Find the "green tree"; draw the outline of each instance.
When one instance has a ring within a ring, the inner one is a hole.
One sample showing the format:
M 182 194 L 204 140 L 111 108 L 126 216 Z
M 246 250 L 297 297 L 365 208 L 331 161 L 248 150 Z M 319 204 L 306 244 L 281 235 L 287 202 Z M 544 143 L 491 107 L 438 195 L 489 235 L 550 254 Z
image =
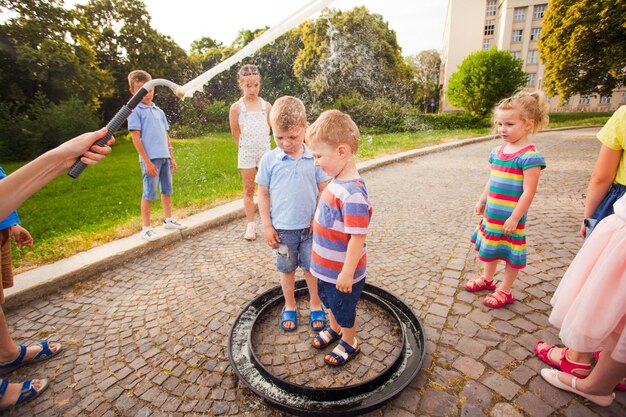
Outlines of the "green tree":
M 192 53 L 203 54 L 209 50 L 213 48 L 220 48 L 223 46 L 221 42 L 215 41 L 214 39 L 205 36 L 192 42 L 191 45 L 190 50 Z
M 549 94 L 559 94 L 561 101 L 565 100 L 577 92 L 584 94 L 593 93 L 608 94 L 613 89 L 624 85 L 626 61 L 626 0 L 551 0 L 545 15 L 540 39 L 538 43 L 541 59 L 545 65 L 544 84 Z
M 87 39 L 87 33 L 74 25 L 75 13 L 64 8 L 59 0 L 2 0 L 0 4 L 0 13 L 11 12 L 11 17 L 0 26 L 0 40 L 2 44 L 0 48 L 0 100 L 15 103 L 22 107 L 31 104 L 37 92 L 44 93 L 49 100 L 56 103 L 76 95 L 85 103 L 94 109 L 99 107 L 103 99 L 112 93 L 113 80 L 110 73 L 99 65 L 95 49 Z
M 527 77 L 522 68 L 522 62 L 505 51 L 500 51 L 493 48 L 488 51 L 478 51 L 467 56 L 458 67 L 458 71 L 453 73 L 449 80 L 447 95 L 451 104 L 463 108 L 476 115 L 487 115 L 499 100 L 511 95 L 526 83 Z
M 441 61 L 438 51 L 434 50 L 421 51 L 418 55 L 410 55 L 405 58 L 406 63 L 411 67 L 413 74 L 413 78 L 415 82 L 415 102 L 423 112 L 433 112 L 439 99 L 439 76 Z M 435 106 L 430 106 L 431 102 L 435 104 Z
M 349 96 L 355 93 L 366 99 L 385 98 L 398 103 L 410 103 L 413 95 L 411 70 L 404 61 L 394 32 L 383 19 L 381 15 L 370 13 L 366 7 L 356 7 L 349 11 L 331 10 L 320 16 L 315 22 L 307 21 L 301 25 L 303 45 L 294 64 L 294 72 L 297 77 L 306 83 L 311 93 L 314 105 L 324 106 L 341 96 Z

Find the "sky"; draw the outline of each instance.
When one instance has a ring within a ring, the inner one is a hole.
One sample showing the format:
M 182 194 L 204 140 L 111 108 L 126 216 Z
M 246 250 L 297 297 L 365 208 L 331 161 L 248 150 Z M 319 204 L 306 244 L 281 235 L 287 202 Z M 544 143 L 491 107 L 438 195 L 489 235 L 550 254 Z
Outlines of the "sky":
M 271 27 L 295 11 L 310 0 L 272 0 L 268 1 L 248 0 L 221 0 L 217 1 L 197 0 L 144 0 L 152 20 L 151 26 L 163 34 L 170 36 L 179 46 L 188 51 L 192 41 L 207 36 L 229 46 L 235 39 L 239 30 L 244 29 L 253 30 L 267 26 Z M 441 50 L 447 0 L 334 0 L 330 7 L 342 10 L 349 10 L 356 6 L 366 6 L 370 12 L 382 15 L 384 19 L 395 32 L 403 55 L 417 54 L 423 50 L 434 49 Z M 85 4 L 85 0 L 66 0 L 65 4 L 69 7 L 78 2 Z

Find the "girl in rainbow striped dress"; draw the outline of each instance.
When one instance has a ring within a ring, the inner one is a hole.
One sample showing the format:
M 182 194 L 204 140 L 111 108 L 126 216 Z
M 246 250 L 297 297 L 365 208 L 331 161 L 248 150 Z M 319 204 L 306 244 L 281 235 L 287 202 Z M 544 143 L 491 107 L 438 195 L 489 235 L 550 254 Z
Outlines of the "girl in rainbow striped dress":
M 492 150 L 488 159 L 491 166 L 489 179 L 479 200 L 474 209 L 475 214 L 483 216 L 471 238 L 480 259 L 485 263 L 483 275 L 468 281 L 464 286 L 467 291 L 495 290 L 482 301 L 490 308 L 500 308 L 515 301 L 511 289 L 520 269 L 526 267 L 526 247 L 525 230 L 526 214 L 536 192 L 540 171 L 546 167 L 544 158 L 529 140 L 528 135 L 537 132 L 548 123 L 547 103 L 543 95 L 537 92 L 521 92 L 500 102 L 494 110 L 494 123 L 500 137 L 504 140 L 504 144 Z M 505 261 L 504 279 L 497 289 L 494 280 L 498 260 Z

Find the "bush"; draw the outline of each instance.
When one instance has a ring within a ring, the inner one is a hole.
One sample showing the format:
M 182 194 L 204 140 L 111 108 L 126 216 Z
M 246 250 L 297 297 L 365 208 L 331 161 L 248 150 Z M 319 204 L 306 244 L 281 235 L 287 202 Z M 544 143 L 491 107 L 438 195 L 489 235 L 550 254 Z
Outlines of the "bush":
M 38 95 L 34 102 L 26 112 L 20 113 L 6 105 L 0 106 L 0 137 L 2 153 L 1 161 L 20 161 L 29 160 L 84 132 L 96 130 L 99 126 L 100 122 L 96 115 L 79 99 L 75 97 L 57 104 L 51 103 L 42 95 Z
M 367 100 L 355 94 L 348 96 L 341 96 L 328 107 L 348 113 L 360 129 L 365 129 L 373 133 L 384 132 L 398 132 L 403 130 L 404 126 L 402 106 L 385 98 L 377 98 L 373 100 Z
M 490 121 L 489 117 L 482 117 L 468 113 L 431 114 L 422 113 L 416 108 L 409 108 L 404 110 L 404 131 L 416 131 L 437 130 L 446 129 L 450 130 L 457 129 L 468 129 L 490 127 Z

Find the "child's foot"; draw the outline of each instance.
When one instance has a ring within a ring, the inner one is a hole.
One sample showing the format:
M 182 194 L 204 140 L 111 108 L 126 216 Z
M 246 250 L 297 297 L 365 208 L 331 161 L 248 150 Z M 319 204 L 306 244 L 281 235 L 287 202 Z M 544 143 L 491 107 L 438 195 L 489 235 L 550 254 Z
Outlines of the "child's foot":
M 591 394 L 581 390 L 577 386 L 578 378 L 551 368 L 545 368 L 541 370 L 541 375 L 547 382 L 556 387 L 573 393 L 579 395 L 600 406 L 606 407 L 612 404 L 615 397 L 614 392 L 606 395 Z
M 151 228 L 147 228 L 149 229 L 142 230 L 141 235 L 142 239 L 146 240 L 147 241 L 153 241 L 157 240 L 160 236 Z
M 323 330 L 326 326 L 326 318 L 324 310 L 321 308 L 317 310 L 313 310 L 311 307 L 309 324 L 311 328 L 315 331 L 319 332 Z
M 312 341 L 312 346 L 318 349 L 322 349 L 328 346 L 337 340 L 341 339 L 341 331 L 335 332 L 332 328 L 328 327 L 320 332 Z
M 360 347 L 355 336 L 354 345 L 350 345 L 342 339 L 339 343 L 324 359 L 326 363 L 332 366 L 343 366 L 357 355 L 360 351 Z
M 484 276 L 481 276 L 477 278 L 469 279 L 468 281 L 464 286 L 465 289 L 470 292 L 475 292 L 485 290 L 495 290 L 496 286 L 494 280 L 486 280 Z
M 249 241 L 256 240 L 256 224 L 253 222 L 249 222 L 247 225 L 246 230 L 244 235 L 244 239 L 249 240 Z
M 284 306 L 281 314 L 280 327 L 284 330 L 288 332 L 295 331 L 297 328 L 297 314 L 296 310 L 287 310 Z
M 567 356 L 568 348 L 564 347 L 560 348 L 553 344 L 548 344 L 542 341 L 538 341 L 535 345 L 535 352 L 540 359 L 546 363 L 562 371 L 580 378 L 586 378 L 589 374 L 591 370 L 591 365 L 589 364 L 573 362 Z
M 511 292 L 505 292 L 501 290 L 496 290 L 496 291 L 486 296 L 483 300 L 483 304 L 491 308 L 501 308 L 505 306 L 514 302 L 515 300 Z
M 164 225 L 165 229 L 174 229 L 183 230 L 187 228 L 187 225 L 184 224 L 173 218 L 169 218 L 164 220 Z
M 20 384 L 18 383 L 11 383 L 6 379 L 2 379 L 0 382 L 0 411 L 5 411 L 10 410 L 27 402 L 32 400 L 41 394 L 47 388 L 49 383 L 47 379 L 39 379 L 27 380 Z

